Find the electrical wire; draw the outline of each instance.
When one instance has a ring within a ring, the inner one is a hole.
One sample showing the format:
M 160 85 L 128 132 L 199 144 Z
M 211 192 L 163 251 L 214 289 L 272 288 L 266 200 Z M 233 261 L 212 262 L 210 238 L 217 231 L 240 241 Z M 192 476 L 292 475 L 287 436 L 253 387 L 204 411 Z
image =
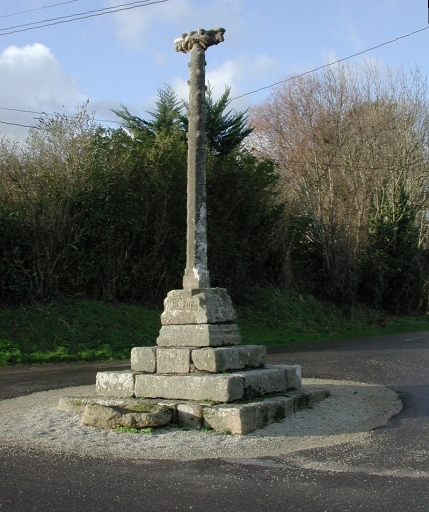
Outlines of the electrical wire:
M 417 30 L 407 34 L 388 41 L 351 55 L 347 57 L 342 58 L 330 63 L 320 66 L 316 68 L 288 78 L 263 87 L 257 89 L 240 95 L 230 99 L 230 102 L 246 96 L 254 94 L 263 90 L 269 89 L 278 85 L 292 80 L 315 72 L 328 67 L 350 59 L 357 56 L 361 55 L 370 51 L 392 43 L 410 36 L 415 34 L 429 29 L 429 27 L 424 27 L 424 28 Z
M 298 75 L 294 75 L 284 80 L 276 82 L 270 85 L 262 87 L 244 94 L 231 98 L 231 101 L 253 94 L 257 92 L 271 88 L 275 86 L 323 69 L 352 58 L 363 54 L 367 52 L 392 43 L 428 29 L 429 27 L 424 27 L 424 28 L 411 32 L 407 34 L 377 45 L 365 50 L 337 60 L 331 63 L 326 64 L 305 72 Z M 44 112 L 40 112 L 27 110 L 0 107 L 1 110 L 6 110 L 52 116 L 53 114 L 48 114 Z M 156 3 L 162 3 L 170 0 L 159 0 L 147 4 L 128 7 L 125 9 L 131 9 L 137 7 L 155 4 Z M 118 124 L 118 121 L 93 119 L 96 121 L 101 122 L 114 123 Z M 100 14 L 95 14 L 88 17 L 111 13 L 109 12 L 105 12 Z M 15 124 L 13 123 L 3 123 L 6 124 Z M 71 22 L 76 20 L 67 20 Z M 33 27 L 37 29 L 42 27 Z M 110 11 L 114 13 L 118 11 Z M 31 29 L 24 29 L 26 30 L 32 30 Z M 1 35 L 8 35 L 6 34 L 0 34 Z M 129 5 L 128 3 L 123 5 Z M 119 10 L 125 10 L 124 8 Z M 71 117 L 70 115 L 65 117 Z M 22 126 L 28 126 L 24 125 L 19 125 Z
M 17 123 L 2 121 L 0 121 L 1 124 L 4 124 L 9 125 L 23 127 L 28 128 L 32 128 L 35 126 L 26 125 Z
M 78 16 L 85 15 L 93 13 L 99 13 L 105 11 L 109 11 L 113 9 L 130 5 L 140 4 L 142 3 L 146 3 L 150 0 L 136 0 L 136 1 L 109 7 L 77 13 L 74 14 L 47 19 L 35 22 L 32 22 L 18 25 L 4 28 L 0 28 L 0 32 L 1 31 L 11 30 L 17 28 L 29 27 L 33 25 L 38 25 L 46 22 L 50 22 L 60 20 L 71 18 Z
M 84 12 L 85 13 L 78 13 L 68 16 L 59 17 L 32 23 L 5 28 L 0 28 L 0 36 L 3 36 L 42 28 L 57 25 L 104 15 L 119 12 L 161 3 L 164 3 L 171 0 L 154 0 L 150 2 L 147 0 L 139 0 L 141 1 L 114 6 L 107 8 Z M 36 26 L 31 26 L 31 25 L 39 24 Z M 1 32 L 8 30 L 10 32 Z M 11 30 L 15 28 L 18 30 Z
M 0 110 L 12 111 L 15 112 L 28 113 L 40 115 L 50 116 L 54 116 L 57 114 L 47 113 L 43 111 L 36 111 L 21 109 L 4 107 L 0 106 Z M 94 118 L 94 121 L 105 123 L 111 123 L 120 124 L 120 122 L 111 120 L 99 119 Z M 65 115 L 64 113 L 64 117 L 68 118 L 72 118 L 75 116 Z
M 12 13 L 5 15 L 1 15 L 0 18 L 6 18 L 15 16 L 41 10 L 47 9 L 58 6 L 73 3 L 81 0 L 66 0 L 68 1 L 61 2 L 54 4 L 49 5 L 40 7 L 18 12 Z

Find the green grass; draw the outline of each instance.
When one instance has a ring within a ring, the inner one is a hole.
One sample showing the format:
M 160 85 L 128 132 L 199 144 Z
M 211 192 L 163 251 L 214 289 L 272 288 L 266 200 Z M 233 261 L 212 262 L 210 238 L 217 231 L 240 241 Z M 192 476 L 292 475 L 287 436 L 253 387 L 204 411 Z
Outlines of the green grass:
M 133 346 L 148 346 L 154 344 L 160 328 L 159 312 L 148 310 L 138 306 L 126 305 L 108 305 L 101 302 L 81 301 L 73 301 L 66 305 L 55 305 L 15 309 L 0 309 L 0 365 L 28 363 L 42 363 L 128 359 Z
M 100 302 L 80 300 L 63 305 L 55 304 L 43 307 L 13 308 L 0 309 L 0 365 L 84 361 L 93 361 L 129 359 L 131 347 L 155 345 L 160 327 L 160 311 L 149 310 L 139 306 L 122 304 L 110 305 Z M 256 291 L 247 306 L 239 308 L 239 319 L 238 323 L 244 344 L 260 344 L 272 347 L 309 344 L 370 335 L 429 330 L 429 317 L 425 315 L 412 317 L 394 317 L 357 307 L 345 315 L 331 304 L 324 303 L 310 296 L 303 296 L 291 292 L 272 289 Z
M 118 433 L 124 434 L 128 433 L 135 434 L 150 434 L 154 431 L 152 427 L 143 428 L 139 429 L 137 428 L 123 427 L 118 427 L 114 430 Z
M 305 296 L 289 291 L 281 291 L 277 289 L 258 290 L 251 299 L 248 306 L 240 308 L 240 317 L 238 323 L 244 344 L 260 344 L 271 347 L 299 345 L 381 334 L 429 330 L 429 315 L 403 316 L 394 316 L 360 307 L 354 308 L 346 314 L 332 304 L 319 301 L 312 296 Z

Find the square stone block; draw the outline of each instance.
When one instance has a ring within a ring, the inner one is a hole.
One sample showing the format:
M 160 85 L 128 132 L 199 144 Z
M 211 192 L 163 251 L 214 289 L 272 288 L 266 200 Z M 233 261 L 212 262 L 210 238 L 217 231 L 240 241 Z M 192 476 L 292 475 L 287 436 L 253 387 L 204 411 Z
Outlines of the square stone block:
M 215 373 L 230 370 L 237 370 L 252 367 L 258 367 L 264 365 L 266 357 L 266 346 L 238 345 L 240 346 L 210 348 L 201 348 L 192 351 L 192 361 L 197 370 L 211 372 Z
M 326 389 L 321 388 L 318 388 L 309 390 L 308 403 L 308 407 L 312 407 L 318 403 L 324 400 L 330 396 L 330 392 Z
M 199 404 L 189 403 L 179 403 L 177 406 L 177 421 L 179 425 L 183 426 L 187 426 L 196 429 L 201 429 L 203 422 L 203 406 Z
M 259 397 L 267 394 L 281 392 L 287 390 L 287 383 L 284 368 L 273 366 L 272 367 L 256 370 L 252 370 L 241 373 L 233 373 L 236 375 L 240 375 L 244 381 L 244 397 L 246 398 Z
M 156 351 L 157 347 L 136 347 L 132 348 L 131 353 L 131 370 L 142 372 L 153 373 L 156 371 Z
M 98 395 L 108 397 L 132 397 L 134 394 L 134 385 L 135 373 L 128 371 L 106 371 L 104 372 L 98 372 L 96 376 L 96 391 Z
M 156 342 L 158 346 L 173 347 L 205 347 L 212 346 L 212 347 L 237 345 L 241 343 L 241 337 L 237 325 L 233 324 L 221 324 L 217 325 L 207 324 L 196 324 L 192 325 L 162 325 L 160 332 Z
M 158 347 L 156 354 L 157 360 L 157 374 L 185 374 L 190 372 L 191 356 L 191 349 L 187 348 L 176 348 Z
M 231 299 L 224 288 L 206 288 L 202 289 L 193 289 L 171 290 L 164 301 L 164 311 L 161 316 L 161 325 L 206 324 L 214 324 L 234 321 L 236 318 L 236 313 L 232 305 Z
M 219 402 L 229 402 L 243 398 L 244 388 L 244 383 L 242 378 L 234 374 L 198 375 L 189 374 L 187 375 L 169 375 L 147 374 L 140 374 L 135 376 L 135 397 L 160 398 L 174 400 L 208 401 Z
M 285 365 L 285 370 L 288 389 L 298 389 L 302 387 L 301 366 L 299 365 Z
M 204 425 L 213 429 L 218 432 L 228 431 L 234 434 L 244 435 L 252 432 L 258 429 L 263 428 L 277 420 L 281 420 L 294 413 L 294 399 L 287 397 L 277 397 L 273 398 L 268 398 L 260 402 L 245 404 L 230 404 L 208 407 L 203 408 Z
M 280 364 L 278 365 L 266 365 L 267 369 L 271 368 L 280 369 L 280 368 L 284 369 L 286 378 L 287 385 L 287 389 L 298 389 L 302 386 L 301 367 L 300 365 L 286 365 Z

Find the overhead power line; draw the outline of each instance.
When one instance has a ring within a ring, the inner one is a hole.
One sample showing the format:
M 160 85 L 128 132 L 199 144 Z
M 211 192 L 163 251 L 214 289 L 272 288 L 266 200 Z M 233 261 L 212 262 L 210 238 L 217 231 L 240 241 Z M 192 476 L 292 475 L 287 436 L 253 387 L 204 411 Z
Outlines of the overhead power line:
M 101 9 L 78 13 L 72 15 L 59 17 L 16 26 L 4 28 L 0 28 L 0 36 L 10 35 L 11 34 L 44 28 L 45 27 L 57 25 L 104 15 L 119 12 L 161 3 L 164 3 L 170 0 L 140 0 L 140 1 L 123 4 Z
M 4 124 L 9 125 L 23 127 L 28 128 L 32 128 L 35 126 L 26 125 L 17 123 L 2 121 L 0 121 L 1 124 Z
M 298 75 L 294 75 L 288 78 L 243 94 L 230 99 L 232 101 L 253 94 L 257 92 L 271 88 L 275 86 L 312 73 L 350 59 L 363 54 L 369 51 L 379 48 L 410 36 L 427 30 L 429 27 L 424 27 L 424 28 L 411 32 L 407 34 L 385 42 L 362 51 L 340 59 L 331 63 L 326 64 L 305 72 Z M 1 110 L 15 111 L 20 112 L 51 116 L 56 115 L 43 112 L 12 108 L 0 107 Z M 170 0 L 158 0 L 150 3 L 146 3 L 143 5 L 136 5 L 129 7 L 118 9 L 120 10 L 124 10 L 142 6 L 165 2 Z M 94 121 L 121 124 L 117 122 L 119 121 L 94 119 Z M 0 123 L 21 126 L 30 128 L 33 126 L 22 125 L 15 123 L 9 123 L 0 121 Z M 105 12 L 100 14 L 95 14 L 88 17 L 111 13 L 109 12 Z M 71 22 L 76 20 L 67 20 Z M 33 27 L 37 29 L 42 27 Z M 73 116 L 65 116 L 69 118 Z M 1 35 L 8 35 L 6 34 L 0 34 Z
M 21 109 L 4 107 L 0 106 L 0 110 L 12 111 L 15 112 L 28 113 L 40 115 L 51 116 L 55 116 L 56 114 L 51 113 L 47 113 L 43 111 L 36 111 Z M 121 124 L 119 123 L 121 122 L 112 120 L 98 119 L 94 118 L 94 121 L 106 123 L 110 123 Z M 73 118 L 74 116 L 62 114 L 67 118 Z
M 12 13 L 5 15 L 1 15 L 0 18 L 6 18 L 24 14 L 31 12 L 47 9 L 58 6 L 73 3 L 81 0 L 68 0 L 66 1 L 60 2 L 58 3 L 31 9 L 30 9 L 23 11 Z
M 316 68 L 288 78 L 263 87 L 257 89 L 240 95 L 235 97 L 230 100 L 231 101 L 250 95 L 254 94 L 263 90 L 269 89 L 275 86 L 315 72 L 339 63 L 350 59 L 357 56 L 361 55 L 370 51 L 384 46 L 405 38 L 409 37 L 417 33 L 422 32 L 429 29 L 429 27 L 424 27 L 424 28 L 411 32 L 407 34 L 388 41 L 372 47 L 357 53 L 351 55 L 347 57 L 342 58 L 330 63 L 320 66 Z

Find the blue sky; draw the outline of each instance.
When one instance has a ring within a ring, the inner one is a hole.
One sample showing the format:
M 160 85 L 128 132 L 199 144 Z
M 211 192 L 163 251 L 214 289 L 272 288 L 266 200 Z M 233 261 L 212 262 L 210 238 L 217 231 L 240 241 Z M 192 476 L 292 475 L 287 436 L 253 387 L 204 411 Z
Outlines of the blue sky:
M 232 88 L 232 96 L 237 96 L 282 80 L 291 74 L 304 72 L 428 26 L 427 0 L 172 0 L 74 22 L 5 35 L 8 27 L 129 3 L 133 0 L 63 0 L 0 0 L 0 121 L 34 126 L 36 114 L 9 111 L 4 108 L 69 113 L 78 105 L 89 99 L 89 107 L 98 119 L 115 120 L 115 115 L 109 110 L 123 104 L 133 113 L 148 118 L 146 112 L 153 109 L 158 87 L 169 83 L 181 98 L 187 98 L 188 55 L 175 53 L 173 40 L 187 31 L 221 26 L 226 29 L 225 42 L 207 51 L 207 77 L 214 89 L 215 96 L 220 96 L 226 84 Z M 405 71 L 418 66 L 426 77 L 429 73 L 429 29 L 351 59 L 349 63 L 358 65 L 370 57 L 379 61 L 380 69 L 404 67 Z M 241 110 L 263 101 L 270 93 L 270 88 L 234 101 L 232 107 Z M 0 134 L 12 137 L 26 133 L 27 129 L 0 123 Z M 24 14 L 9 16 L 20 11 L 30 11 Z M 60 2 L 56 7 L 39 9 Z

